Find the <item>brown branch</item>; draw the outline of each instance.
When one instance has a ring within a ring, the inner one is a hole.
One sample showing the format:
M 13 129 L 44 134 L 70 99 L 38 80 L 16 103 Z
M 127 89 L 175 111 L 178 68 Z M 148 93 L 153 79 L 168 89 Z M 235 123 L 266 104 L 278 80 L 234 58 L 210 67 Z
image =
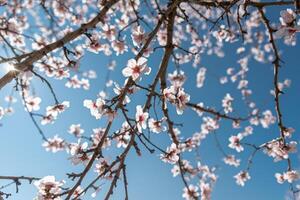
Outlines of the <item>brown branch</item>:
M 19 191 L 19 186 L 21 185 L 21 181 L 23 180 L 27 180 L 29 183 L 30 185 L 33 181 L 38 180 L 39 180 L 41 179 L 36 177 L 20 176 L 0 176 L 0 180 L 10 180 L 14 181 L 0 188 L 3 189 L 5 187 L 9 186 L 13 184 L 15 184 L 16 188 L 16 193 L 20 192 Z M 11 195 L 9 194 L 8 194 L 0 192 L 0 198 L 4 195 L 8 197 L 9 196 Z
M 123 170 L 123 177 L 125 192 L 125 200 L 128 200 L 129 199 L 128 190 L 128 184 L 126 172 L 126 165 L 124 164 L 123 168 L 122 172 Z
M 273 33 L 274 31 L 271 26 L 269 20 L 266 16 L 262 8 L 258 8 L 261 15 L 263 21 L 269 34 L 269 43 L 271 43 L 273 52 L 274 52 L 275 60 L 272 62 L 274 67 L 274 76 L 273 80 L 274 88 L 274 97 L 276 114 L 277 114 L 278 125 L 280 132 L 280 138 L 282 141 L 284 146 L 286 145 L 285 136 L 285 132 L 287 129 L 284 124 L 283 122 L 281 109 L 280 104 L 280 95 L 283 94 L 278 85 L 279 83 L 279 74 L 280 64 L 281 58 L 280 60 L 279 52 L 274 39 Z M 292 166 L 290 158 L 287 159 L 288 171 L 292 170 Z M 294 191 L 293 183 L 290 183 L 290 189 L 293 193 L 294 195 L 294 199 L 296 200 L 295 194 Z
M 282 114 L 280 104 L 280 99 L 279 97 L 282 93 L 278 86 L 279 81 L 279 77 L 280 59 L 279 52 L 274 39 L 273 32 L 274 32 L 270 24 L 270 22 L 269 20 L 264 13 L 263 9 L 259 9 L 262 19 L 268 31 L 269 35 L 269 42 L 271 43 L 275 58 L 276 59 L 272 62 L 274 66 L 274 75 L 273 82 L 275 94 L 274 93 L 275 108 L 277 115 L 278 120 L 278 124 L 283 142 L 285 139 L 284 133 L 286 129 L 286 128 L 283 124 Z
M 109 199 L 110 195 L 112 195 L 113 191 L 113 188 L 117 186 L 116 185 L 118 179 L 120 175 L 121 170 L 125 167 L 124 166 L 125 159 L 130 149 L 133 145 L 134 144 L 135 134 L 133 134 L 130 141 L 123 154 L 121 158 L 120 156 L 120 163 L 116 173 L 110 186 L 109 190 L 106 195 L 104 199 L 107 200 Z
M 280 6 L 293 5 L 294 3 L 294 1 L 278 1 L 264 2 L 246 1 L 245 1 L 244 5 L 246 6 L 250 6 L 260 8 L 272 6 Z M 186 2 L 203 6 L 210 7 L 224 7 L 228 6 L 233 2 L 231 1 L 223 1 L 219 2 L 196 0 L 187 0 L 184 2 Z
M 215 109 L 209 108 L 205 108 L 193 103 L 187 103 L 186 105 L 189 107 L 191 107 L 199 111 L 208 113 L 214 115 L 218 118 L 222 118 L 231 120 L 239 122 L 240 121 L 244 121 L 248 119 L 248 118 L 235 117 L 224 114 L 214 110 Z
M 106 136 L 107 136 L 112 124 L 112 121 L 109 121 L 107 125 L 104 133 L 101 139 L 101 140 L 97 146 L 94 150 L 93 154 L 90 160 L 85 168 L 81 174 L 81 175 L 76 183 L 68 193 L 68 194 L 65 200 L 69 200 L 79 185 L 80 187 L 80 185 L 84 178 L 87 174 L 91 168 L 93 164 L 97 157 L 98 157 L 99 153 L 101 153 L 101 149 L 105 141 Z
M 106 3 L 103 7 L 99 14 L 86 24 L 82 24 L 81 27 L 74 31 L 66 34 L 64 37 L 59 40 L 48 45 L 47 45 L 39 50 L 29 53 L 25 60 L 19 63 L 15 64 L 15 69 L 16 67 L 17 71 L 13 73 L 9 72 L 0 79 L 0 89 L 2 88 L 8 83 L 17 75 L 21 72 L 27 70 L 31 67 L 33 63 L 39 60 L 45 55 L 51 52 L 56 49 L 63 47 L 67 42 L 68 44 L 71 40 L 72 41 L 83 34 L 88 30 L 95 27 L 99 22 L 103 22 L 106 14 L 107 12 L 118 0 L 111 0 Z
M 0 176 L 0 180 L 11 180 L 15 181 L 26 180 L 30 182 L 28 183 L 33 183 L 31 182 L 35 180 L 39 180 L 41 179 L 36 177 L 22 176 Z

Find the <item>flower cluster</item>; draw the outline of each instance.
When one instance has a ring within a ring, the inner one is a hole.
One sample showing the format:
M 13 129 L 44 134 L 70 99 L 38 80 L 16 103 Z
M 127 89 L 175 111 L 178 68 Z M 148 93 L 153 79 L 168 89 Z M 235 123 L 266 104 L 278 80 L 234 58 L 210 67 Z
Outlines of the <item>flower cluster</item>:
M 290 142 L 286 144 L 281 140 L 275 140 L 268 142 L 265 147 L 264 150 L 265 153 L 270 156 L 273 157 L 275 162 L 285 159 L 288 159 L 289 157 L 289 153 L 293 153 L 296 152 L 296 148 L 297 142 L 293 141 Z
M 34 185 L 38 188 L 38 194 L 36 199 L 39 200 L 50 200 L 48 199 L 54 200 L 58 200 L 62 199 L 58 196 L 57 196 L 61 191 L 62 190 L 61 188 L 64 183 L 65 182 L 59 181 L 61 182 L 55 181 L 55 176 L 47 176 L 43 178 L 42 179 L 35 182 L 34 181 Z
M 48 138 L 47 141 L 44 142 L 42 146 L 47 150 L 45 151 L 52 151 L 53 153 L 57 153 L 56 152 L 64 150 L 64 149 L 66 145 L 63 139 L 59 137 L 57 136 L 59 135 L 56 135 L 52 138 Z
M 286 43 L 289 44 L 294 44 L 295 42 L 295 36 L 296 32 L 300 32 L 300 28 L 299 24 L 296 24 L 296 14 L 293 10 L 289 9 L 287 9 L 280 12 L 281 17 L 280 18 L 281 25 L 277 31 L 275 33 L 275 37 L 278 38 L 284 37 Z
M 89 100 L 88 99 L 84 100 L 83 104 L 86 108 L 90 109 L 90 114 L 96 118 L 96 119 L 100 119 L 103 115 L 106 115 L 110 121 L 111 120 L 115 117 L 115 115 L 117 114 L 110 109 L 106 105 L 104 98 L 101 96 L 99 96 L 95 101 Z
M 291 183 L 300 179 L 300 175 L 298 171 L 293 170 L 289 170 L 289 171 L 282 173 L 284 174 L 276 173 L 275 176 L 276 178 L 278 183 L 282 184 L 283 183 L 286 181 L 289 183 Z
M 178 87 L 176 87 L 172 85 L 173 86 L 167 87 L 169 88 L 164 89 L 163 93 L 165 98 L 171 103 L 176 105 L 176 110 L 179 115 L 183 114 L 183 112 L 186 106 L 186 102 L 187 104 L 190 100 L 190 94 L 189 96 L 186 92 L 185 94 L 184 88 Z
M 46 115 L 42 118 L 41 123 L 43 125 L 51 123 L 54 123 L 54 120 L 57 119 L 58 115 L 59 114 L 65 111 L 70 105 L 71 104 L 67 101 L 64 101 L 63 103 L 57 104 L 53 106 L 48 106 L 46 109 Z

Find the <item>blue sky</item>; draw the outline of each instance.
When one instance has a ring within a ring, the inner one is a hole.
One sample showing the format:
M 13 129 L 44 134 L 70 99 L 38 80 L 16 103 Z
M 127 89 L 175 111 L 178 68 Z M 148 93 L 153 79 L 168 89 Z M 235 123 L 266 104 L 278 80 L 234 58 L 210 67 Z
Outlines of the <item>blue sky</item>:
M 1 175 L 21 175 L 42 177 L 48 175 L 55 175 L 58 180 L 67 180 L 66 173 L 75 171 L 79 172 L 83 168 L 72 166 L 66 153 L 60 152 L 54 154 L 44 151 L 41 138 L 28 115 L 24 110 L 19 96 L 15 92 L 18 102 L 14 106 L 15 114 L 5 117 L 1 120 L 0 135 L 0 157 L 1 161 L 0 168 Z M 222 161 L 222 153 L 217 149 L 212 133 L 201 145 L 199 150 L 202 162 L 211 166 L 217 166 L 217 174 L 219 178 L 213 190 L 212 199 L 223 200 L 283 200 L 288 188 L 287 184 L 279 185 L 274 177 L 274 173 L 286 170 L 286 161 L 274 163 L 272 159 L 260 151 L 254 159 L 254 163 L 250 171 L 251 180 L 247 182 L 245 187 L 236 186 L 233 176 L 247 165 L 247 159 L 252 150 L 245 147 L 246 151 L 237 156 L 243 160 L 240 168 L 234 168 L 224 165 Z M 50 79 L 54 89 L 60 101 L 67 100 L 71 102 L 71 108 L 61 115 L 54 125 L 42 127 L 48 138 L 58 134 L 70 141 L 77 142 L 67 131 L 71 124 L 80 123 L 85 130 L 85 135 L 89 135 L 94 127 L 105 127 L 105 120 L 98 121 L 91 117 L 88 110 L 82 106 L 83 99 L 95 99 L 97 94 L 104 87 L 109 59 L 102 54 L 87 53 L 81 62 L 81 70 L 94 69 L 97 73 L 99 79 L 91 80 L 91 87 L 89 91 L 82 90 L 66 89 L 64 83 Z M 159 151 L 151 155 L 141 144 L 142 156 L 138 157 L 132 150 L 126 162 L 128 171 L 129 197 L 133 200 L 177 200 L 181 199 L 183 184 L 179 177 L 173 178 L 171 172 L 171 165 L 162 162 L 159 158 Z M 201 66 L 207 67 L 207 75 L 204 88 L 195 89 L 195 74 L 199 71 L 185 64 L 183 68 L 188 78 L 185 84 L 186 91 L 191 95 L 191 102 L 197 103 L 201 101 L 212 107 L 221 108 L 221 100 L 228 91 L 237 99 L 241 98 L 235 84 L 230 83 L 224 86 L 219 86 L 218 77 L 224 76 L 227 66 L 238 68 L 238 57 L 230 46 L 225 46 L 226 54 L 225 58 L 220 59 L 213 56 L 202 56 Z M 281 41 L 276 41 L 280 46 L 284 63 L 280 71 L 281 81 L 287 78 L 292 80 L 292 86 L 286 90 L 286 94 L 282 95 L 283 119 L 286 124 L 296 129 L 295 140 L 299 141 L 298 130 L 300 129 L 299 120 L 300 106 L 299 108 L 300 71 L 298 58 L 300 50 L 299 45 L 292 47 L 284 46 Z M 269 109 L 275 114 L 273 97 L 269 93 L 272 88 L 273 68 L 271 64 L 260 64 L 252 60 L 249 64 L 249 86 L 255 94 L 251 97 L 262 110 Z M 173 118 L 178 122 L 185 125 L 181 128 L 182 136 L 187 137 L 199 130 L 202 121 L 193 111 L 186 109 L 183 116 Z M 265 142 L 279 135 L 278 127 L 274 125 L 268 129 L 255 128 L 254 134 L 246 139 L 248 141 L 257 144 Z M 15 186 L 8 187 L 5 191 L 14 193 L 10 199 L 17 200 L 32 199 L 37 192 L 34 186 L 23 181 L 18 194 L 14 194 Z M 222 121 L 221 126 L 217 133 L 223 147 L 227 153 L 236 153 L 228 147 L 228 136 L 237 134 L 238 130 L 231 129 L 229 121 Z M 53 103 L 47 87 L 35 78 L 33 84 L 37 94 L 43 99 L 41 111 L 48 105 Z M 127 61 L 133 55 L 127 54 L 117 59 L 117 67 L 111 78 L 122 84 L 125 79 L 120 73 Z M 149 65 L 153 70 L 151 75 L 145 78 L 144 85 L 149 82 L 157 70 L 160 63 L 161 51 L 149 59 Z M 151 135 L 154 142 L 165 148 L 170 144 L 167 134 Z M 145 97 L 143 93 L 135 96 L 133 102 L 129 107 L 132 115 L 135 111 L 135 105 L 144 103 Z M 0 91 L 0 105 L 5 107 L 4 97 L 12 91 L 13 82 Z M 233 105 L 236 111 L 232 115 L 246 114 L 244 107 L 238 104 L 242 102 L 238 99 Z M 112 198 L 117 200 L 122 199 L 124 193 L 121 181 Z M 113 159 L 116 153 L 114 145 L 105 154 Z M 299 168 L 299 161 L 297 154 L 292 156 L 293 166 Z M 101 199 L 109 183 L 104 183 L 103 188 L 97 199 Z M 173 72 L 175 68 L 171 62 L 168 72 Z M 186 158 L 193 158 L 195 154 L 185 154 Z M 117 128 L 121 121 L 114 123 L 113 129 Z M 95 173 L 91 172 L 87 179 L 91 178 Z M 175 110 L 171 107 L 171 113 L 175 114 Z M 89 194 L 84 199 L 92 199 Z M 6 183 L 1 181 L 0 185 Z M 1 74 L 5 73 L 2 69 Z

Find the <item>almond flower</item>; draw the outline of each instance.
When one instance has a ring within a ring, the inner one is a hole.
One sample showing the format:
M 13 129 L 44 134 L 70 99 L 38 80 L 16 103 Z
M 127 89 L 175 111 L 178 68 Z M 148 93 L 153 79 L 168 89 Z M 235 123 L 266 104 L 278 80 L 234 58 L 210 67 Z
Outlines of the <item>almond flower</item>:
M 148 113 L 143 111 L 142 107 L 139 104 L 136 108 L 136 120 L 137 124 L 138 132 L 142 133 L 142 129 L 146 129 L 147 125 L 147 123 L 146 122 L 149 116 L 149 114 Z
M 199 195 L 200 195 L 198 191 L 198 187 L 193 185 L 189 185 L 187 189 L 186 186 L 183 191 L 185 192 L 183 193 L 182 197 L 187 200 L 193 200 L 197 199 Z
M 109 25 L 105 23 L 102 27 L 103 31 L 103 37 L 109 40 L 110 41 L 111 41 L 115 40 L 116 36 L 116 29 L 114 25 Z
M 234 100 L 228 92 L 224 98 L 223 97 L 222 104 L 223 109 L 224 107 L 224 112 L 227 114 L 233 111 L 232 104 L 233 100 Z
M 147 63 L 147 59 L 143 57 L 142 57 L 137 60 L 133 59 L 130 59 L 127 64 L 127 67 L 122 70 L 122 74 L 126 77 L 132 77 L 132 78 L 134 81 L 138 79 L 142 74 L 146 74 L 146 75 L 150 74 L 151 70 L 146 64 Z
M 282 184 L 283 183 L 286 181 L 289 183 L 293 183 L 293 182 L 298 180 L 300 179 L 300 175 L 298 171 L 293 170 L 289 170 L 289 171 L 282 173 L 284 174 L 276 173 L 275 176 L 276 178 L 278 183 Z
M 240 159 L 236 159 L 234 155 L 229 155 L 227 156 L 222 160 L 226 163 L 226 164 L 237 167 L 240 165 Z
M 211 133 L 209 132 L 214 132 L 212 131 L 219 129 L 219 124 L 217 119 L 210 117 L 203 117 L 202 120 L 203 118 L 203 123 L 201 125 L 201 133 L 206 134 L 204 135 Z
M 300 32 L 300 27 L 299 25 L 295 25 L 296 19 L 296 14 L 293 10 L 289 9 L 287 9 L 280 12 L 281 17 L 280 18 L 281 25 L 274 35 L 275 38 L 279 38 L 284 37 L 287 41 L 293 41 L 295 38 L 295 34 L 296 32 Z M 287 42 L 289 43 L 291 42 Z
M 58 135 L 56 135 L 52 138 L 48 138 L 47 141 L 45 141 L 42 145 L 44 148 L 45 146 L 46 151 L 53 151 L 51 152 L 55 153 L 64 149 L 65 147 L 65 143 L 63 139 L 58 137 Z
M 56 118 L 51 114 L 49 114 L 47 115 L 43 117 L 42 116 L 41 124 L 44 125 L 54 123 L 54 122 Z
M 264 152 L 270 156 L 274 158 L 274 162 L 276 162 L 284 159 L 288 159 L 289 157 L 289 153 L 295 153 L 297 148 L 297 142 L 293 141 L 288 142 L 290 143 L 283 143 L 282 140 L 273 140 L 269 142 L 268 142 L 264 149 Z
M 172 167 L 171 171 L 173 175 L 173 177 L 175 177 L 179 175 L 180 173 L 180 169 L 178 165 L 173 165 L 173 169 Z
M 42 101 L 40 97 L 35 97 L 29 96 L 25 98 L 25 101 L 28 112 L 36 111 L 40 109 L 40 106 L 39 106 L 41 102 Z
M 59 115 L 58 114 L 63 112 L 67 109 L 66 108 L 70 107 L 70 103 L 67 101 L 62 102 L 61 104 L 57 104 L 53 106 L 49 106 L 46 108 L 47 112 L 46 114 L 48 115 L 46 116 L 51 115 L 55 118 Z
M 90 158 L 90 156 L 85 152 L 88 148 L 88 144 L 89 143 L 85 142 L 81 144 L 80 141 L 81 143 L 80 138 L 77 143 L 73 143 L 70 145 L 70 149 L 71 159 L 72 164 L 76 165 L 81 163 L 86 164 L 89 162 Z
M 115 87 L 113 89 L 114 93 L 118 95 L 120 95 L 122 92 L 124 88 L 120 87 L 117 83 L 114 83 Z M 135 86 L 131 86 L 133 87 L 128 88 L 127 92 L 128 94 L 132 94 L 138 91 L 139 88 Z M 130 103 L 131 100 L 130 99 L 128 95 L 125 95 L 123 102 L 123 104 L 127 104 Z M 126 84 L 125 82 L 124 86 Z
M 290 9 L 285 9 L 287 10 L 282 10 L 280 13 L 281 16 L 280 19 L 281 24 L 285 26 L 290 24 L 293 23 L 296 18 L 296 13 L 294 13 L 294 11 Z
M 98 54 L 98 52 L 100 52 L 103 47 L 102 46 L 99 41 L 100 39 L 100 35 L 95 33 L 93 33 L 89 39 L 88 41 L 87 39 L 87 45 L 86 43 L 87 49 L 88 51 Z
M 112 47 L 114 51 L 115 51 L 117 56 L 121 54 L 123 54 L 123 53 L 128 51 L 128 48 L 125 44 L 125 42 L 116 40 L 115 39 L 112 43 Z
M 117 131 L 117 137 L 115 138 L 117 142 L 117 147 L 119 148 L 121 147 L 126 148 L 130 141 L 131 135 L 130 137 L 130 132 L 128 132 L 132 129 L 131 128 L 129 125 L 127 121 L 126 121 L 122 123 L 122 125 L 121 129 Z
M 287 180 L 287 182 L 291 183 L 295 181 L 300 179 L 300 175 L 299 172 L 298 172 L 294 170 L 289 170 L 291 171 L 288 171 L 283 175 L 285 180 Z
M 55 119 L 57 118 L 58 114 L 64 112 L 70 105 L 71 104 L 67 101 L 65 101 L 60 104 L 57 104 L 53 106 L 48 106 L 46 109 L 46 115 L 42 117 L 41 124 L 44 125 L 51 123 L 54 123 Z
M 278 183 L 283 184 L 285 180 L 283 174 L 277 173 L 275 173 L 275 177 Z
M 108 167 L 109 167 L 109 162 L 108 164 L 107 160 L 103 159 L 99 159 L 101 160 L 95 165 L 95 172 L 99 174 L 97 175 L 99 175 L 103 174 Z
M 172 143 L 170 147 L 167 147 L 166 154 L 161 154 L 160 157 L 162 160 L 162 161 L 167 162 L 171 164 L 175 164 L 179 159 L 178 153 L 179 155 L 180 151 L 177 147 L 175 143 Z
M 177 105 L 176 106 L 176 110 L 178 115 L 182 115 L 187 103 L 190 101 L 190 95 L 186 93 L 185 94 L 184 88 L 179 87 L 179 88 L 174 87 L 173 85 L 169 87 L 164 89 L 163 93 L 165 98 L 173 104 Z
M 197 87 L 199 88 L 203 87 L 205 79 L 206 73 L 206 68 L 202 67 L 201 67 L 198 72 L 197 75 Z
M 184 83 L 186 79 L 186 76 L 185 76 L 183 71 L 180 70 L 178 73 L 178 70 L 175 70 L 172 74 L 168 74 L 168 80 L 170 81 L 173 86 L 177 87 L 181 87 Z
M 201 180 L 200 187 L 201 194 L 200 197 L 201 195 L 201 200 L 210 200 L 211 198 L 211 194 L 212 190 L 211 186 L 207 183 L 205 183 L 202 181 Z
M 77 137 L 80 137 L 84 131 L 85 130 L 81 129 L 81 125 L 79 124 L 72 124 L 69 128 L 68 132 L 71 134 L 72 134 Z
M 233 149 L 234 149 L 238 152 L 240 152 L 244 150 L 243 146 L 240 144 L 241 139 L 243 138 L 241 134 L 236 135 L 238 136 L 232 136 L 229 138 L 230 144 L 228 146 Z
M 61 187 L 63 184 L 63 182 L 59 182 L 55 181 L 55 177 L 53 176 L 47 176 L 33 183 L 38 188 L 38 192 L 37 199 L 40 200 L 50 200 L 48 199 L 55 200 L 59 200 L 62 199 L 58 196 L 57 196 L 61 191 Z
M 102 98 L 96 98 L 98 99 L 94 102 L 91 100 L 84 100 L 83 104 L 86 108 L 90 109 L 90 114 L 96 118 L 96 119 L 100 119 L 103 114 L 104 114 L 104 110 L 105 102 Z
M 292 27 L 286 26 L 282 26 L 274 33 L 274 37 L 277 38 L 281 38 L 283 37 L 288 40 L 293 40 L 295 37 L 296 32 L 300 32 L 300 26 L 299 25 Z
M 234 178 L 236 179 L 236 183 L 241 186 L 244 186 L 246 181 L 250 179 L 251 178 L 248 172 L 244 171 L 239 172 L 236 176 L 235 174 Z
M 156 120 L 152 118 L 150 118 L 148 122 L 148 127 L 149 125 L 150 131 L 151 131 L 155 133 L 159 133 L 163 131 L 166 131 L 166 127 L 164 126 L 162 126 L 162 121 L 166 120 L 164 118 L 161 120 Z
M 81 85 L 80 80 L 79 80 L 77 75 L 72 76 L 74 77 L 69 78 L 66 84 L 64 85 L 68 88 L 71 88 L 76 89 L 81 87 Z
M 144 42 L 145 38 L 145 32 L 142 28 L 141 26 L 137 26 L 133 28 L 132 31 L 131 37 L 133 42 L 134 46 L 139 46 Z
M 89 80 L 84 78 L 82 78 L 80 82 L 81 85 L 84 90 L 89 90 L 90 86 Z
M 96 128 L 94 129 L 93 130 L 93 135 L 92 133 L 91 137 L 93 144 L 92 146 L 95 147 L 99 144 L 100 140 L 101 141 L 106 129 L 104 128 Z M 110 146 L 111 145 L 111 141 L 110 138 L 106 137 L 104 140 L 104 142 L 102 146 L 103 149 Z

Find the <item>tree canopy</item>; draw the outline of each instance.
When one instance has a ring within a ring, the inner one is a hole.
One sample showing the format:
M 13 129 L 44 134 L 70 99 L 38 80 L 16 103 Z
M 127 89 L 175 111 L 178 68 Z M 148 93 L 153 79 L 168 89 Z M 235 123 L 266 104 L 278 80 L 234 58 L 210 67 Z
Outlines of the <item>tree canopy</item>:
M 32 174 L 7 174 L 3 170 L 0 175 L 0 199 L 11 198 L 23 192 L 22 187 L 29 182 L 30 187 L 35 188 L 34 198 L 38 200 L 81 199 L 131 199 L 138 190 L 130 187 L 130 177 L 134 172 L 127 169 L 140 163 L 131 161 L 131 158 L 154 157 L 161 165 L 168 166 L 169 176 L 181 183 L 177 199 L 196 200 L 209 200 L 218 195 L 213 190 L 224 186 L 223 174 L 228 174 L 226 167 L 235 170 L 235 174 L 225 182 L 235 182 L 238 187 L 243 185 L 246 192 L 248 183 L 262 174 L 251 171 L 258 165 L 268 165 L 271 179 L 286 190 L 278 199 L 300 199 L 299 162 L 297 155 L 297 131 L 299 80 L 297 36 L 300 31 L 300 0 L 264 1 L 252 0 L 29 0 L 0 0 L 0 60 L 1 68 L 0 88 L 4 103 L 0 107 L 1 129 L 7 130 L 0 136 L 4 146 L 7 131 L 16 128 L 29 139 L 37 137 L 44 154 L 63 155 L 69 164 L 67 172 L 58 168 L 54 171 L 44 172 L 43 176 Z M 136 173 L 147 174 L 164 177 L 160 171 L 151 172 L 137 167 Z M 158 184 L 145 179 L 145 187 L 152 192 L 151 185 Z M 18 168 L 3 160 L 3 169 Z M 26 113 L 28 118 L 17 121 L 19 113 Z M 19 144 L 9 144 L 15 149 L 22 148 Z M 29 133 L 22 126 L 34 127 Z M 0 153 L 10 156 L 10 151 Z M 28 157 L 28 163 L 35 159 Z

